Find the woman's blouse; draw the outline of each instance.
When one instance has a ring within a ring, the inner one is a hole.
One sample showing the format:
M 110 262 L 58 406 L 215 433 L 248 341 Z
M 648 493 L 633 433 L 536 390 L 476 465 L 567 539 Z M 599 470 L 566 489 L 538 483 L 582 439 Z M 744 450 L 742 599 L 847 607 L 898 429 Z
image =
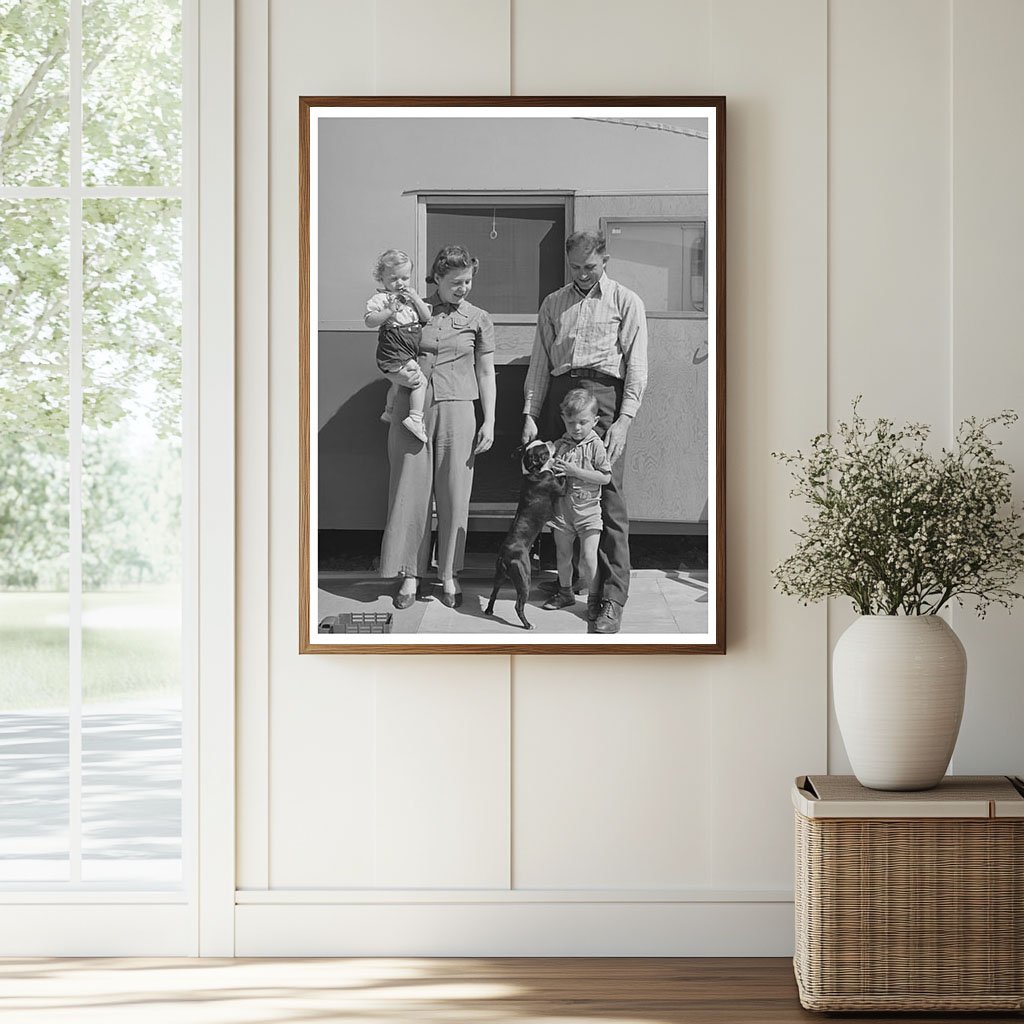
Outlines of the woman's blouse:
M 435 401 L 462 400 L 476 400 L 479 396 L 475 367 L 476 356 L 494 352 L 494 328 L 488 313 L 464 300 L 456 305 L 444 302 L 435 293 L 425 300 L 434 315 L 422 328 L 419 363 L 424 372 L 431 380 Z

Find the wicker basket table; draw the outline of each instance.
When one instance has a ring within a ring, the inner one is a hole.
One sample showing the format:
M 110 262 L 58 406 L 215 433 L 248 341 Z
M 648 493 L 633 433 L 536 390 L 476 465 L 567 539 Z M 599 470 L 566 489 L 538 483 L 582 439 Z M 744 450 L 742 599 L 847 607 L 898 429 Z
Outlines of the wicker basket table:
M 971 1010 L 1024 1009 L 1024 783 L 1007 777 L 948 777 L 935 789 L 922 792 L 886 792 L 864 789 L 850 776 L 798 777 L 792 793 L 796 813 L 795 948 L 794 967 L 802 1007 L 818 1011 Z

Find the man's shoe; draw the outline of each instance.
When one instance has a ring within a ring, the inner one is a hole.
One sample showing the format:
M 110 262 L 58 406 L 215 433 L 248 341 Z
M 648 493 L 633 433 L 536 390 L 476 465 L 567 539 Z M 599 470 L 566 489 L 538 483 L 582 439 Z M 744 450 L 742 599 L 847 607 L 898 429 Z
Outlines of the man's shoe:
M 587 603 L 587 620 L 592 623 L 596 621 L 601 611 L 602 599 L 600 596 L 588 596 Z
M 610 634 L 619 633 L 621 626 L 621 620 L 622 606 L 616 602 L 609 599 L 602 602 L 599 614 L 594 624 L 595 633 Z

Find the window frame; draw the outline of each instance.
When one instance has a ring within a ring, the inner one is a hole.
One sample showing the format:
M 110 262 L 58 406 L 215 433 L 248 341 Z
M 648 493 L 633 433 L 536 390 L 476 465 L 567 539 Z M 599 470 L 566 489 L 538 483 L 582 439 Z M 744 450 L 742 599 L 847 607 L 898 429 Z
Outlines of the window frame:
M 429 206 L 433 204 L 449 206 L 491 204 L 503 206 L 564 206 L 565 239 L 572 234 L 574 227 L 573 217 L 576 193 L 570 190 L 522 190 L 427 189 L 406 191 L 402 195 L 414 195 L 417 200 L 415 231 L 415 260 L 418 290 L 424 295 L 427 288 L 425 280 L 433 255 L 427 253 L 427 216 Z M 537 326 L 537 311 L 517 313 L 490 313 L 492 322 L 496 325 L 521 326 Z M 563 273 L 563 286 L 567 280 Z M 564 237 L 562 247 L 564 252 Z
M 705 246 L 704 307 L 703 311 L 667 310 L 653 310 L 645 304 L 646 314 L 650 319 L 679 320 L 708 320 L 707 240 L 708 226 L 707 218 L 683 217 L 641 217 L 612 215 L 600 217 L 600 231 L 605 235 L 606 239 L 610 239 L 609 225 L 619 223 L 677 224 L 684 228 L 688 226 L 698 226 L 702 228 Z M 611 260 L 615 256 L 609 253 Z
M 26 895 L 39 904 L 105 903 L 185 906 L 191 918 L 196 914 L 199 886 L 198 843 L 199 559 L 199 313 L 199 38 L 200 0 L 181 0 L 182 32 L 181 85 L 182 146 L 180 182 L 169 186 L 86 184 L 83 172 L 83 23 L 85 0 L 68 0 L 68 168 L 65 184 L 0 187 L 0 198 L 18 200 L 59 199 L 66 204 L 68 223 L 68 457 L 69 491 L 68 679 L 67 706 L 69 741 L 68 879 L 0 882 L 0 905 L 25 902 Z M 182 707 L 181 884 L 82 880 L 83 796 L 83 537 L 82 533 L 83 473 L 84 240 L 85 204 L 91 200 L 169 199 L 181 204 L 182 372 L 181 678 L 180 689 Z
M 183 802 L 183 813 L 194 829 L 182 848 L 192 852 L 191 887 L 176 893 L 99 890 L 0 890 L 0 907 L 10 927 L 0 932 L 0 956 L 231 956 L 235 954 L 236 850 L 235 634 L 237 597 L 235 580 L 236 404 L 234 389 L 224 384 L 235 380 L 236 274 L 235 264 L 236 12 L 234 0 L 183 0 L 183 189 L 192 220 L 183 261 L 183 325 L 191 334 L 191 359 L 183 367 L 183 423 L 193 423 L 191 457 L 191 532 L 182 538 L 194 555 L 192 584 L 184 600 L 183 630 L 194 624 L 194 648 L 187 661 L 193 666 L 182 700 L 192 699 L 191 712 L 184 710 L 183 755 L 193 767 L 189 806 Z M 67 197 L 67 189 L 26 188 L 23 195 Z M 70 0 L 80 11 L 82 0 Z

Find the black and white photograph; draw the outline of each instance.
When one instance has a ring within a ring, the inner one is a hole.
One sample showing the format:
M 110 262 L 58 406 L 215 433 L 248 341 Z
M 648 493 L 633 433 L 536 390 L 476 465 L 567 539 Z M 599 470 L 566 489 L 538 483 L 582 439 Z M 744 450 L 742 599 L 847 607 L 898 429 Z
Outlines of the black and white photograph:
M 568 98 L 303 98 L 300 102 L 300 650 L 305 653 L 490 651 L 720 653 L 724 651 L 724 99 Z

